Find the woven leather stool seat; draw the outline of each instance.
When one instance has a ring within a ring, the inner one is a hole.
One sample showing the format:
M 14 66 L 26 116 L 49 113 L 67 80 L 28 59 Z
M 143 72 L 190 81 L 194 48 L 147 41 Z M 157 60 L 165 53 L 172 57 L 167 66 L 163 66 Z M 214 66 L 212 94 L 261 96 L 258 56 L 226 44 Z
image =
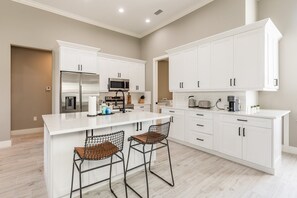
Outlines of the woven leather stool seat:
M 100 160 L 111 156 L 119 151 L 119 148 L 110 142 L 105 142 L 103 143 L 88 147 L 87 146 L 85 150 L 85 147 L 75 147 L 75 151 L 76 151 L 80 158 L 84 158 L 88 160 Z M 85 151 L 86 149 L 86 153 L 85 155 Z
M 143 144 L 155 144 L 165 139 L 167 137 L 163 134 L 162 134 L 155 132 L 146 132 L 148 133 L 138 134 L 140 135 L 131 136 L 132 139 Z

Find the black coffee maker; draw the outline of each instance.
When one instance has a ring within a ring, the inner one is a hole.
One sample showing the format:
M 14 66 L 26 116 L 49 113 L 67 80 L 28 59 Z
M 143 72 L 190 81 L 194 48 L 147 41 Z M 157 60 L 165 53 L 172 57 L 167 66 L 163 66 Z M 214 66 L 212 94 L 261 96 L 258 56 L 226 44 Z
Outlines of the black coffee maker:
M 240 101 L 238 97 L 234 96 L 228 96 L 227 99 L 229 104 L 229 108 L 228 108 L 230 112 L 233 112 L 240 111 L 240 104 L 239 100 Z

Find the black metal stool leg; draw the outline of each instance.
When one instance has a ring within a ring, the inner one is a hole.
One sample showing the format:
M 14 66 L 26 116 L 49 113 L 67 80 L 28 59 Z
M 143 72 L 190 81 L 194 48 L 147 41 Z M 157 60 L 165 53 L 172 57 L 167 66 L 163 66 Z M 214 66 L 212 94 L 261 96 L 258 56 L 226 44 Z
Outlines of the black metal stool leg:
M 126 167 L 126 171 L 127 173 L 129 163 L 130 155 L 131 147 L 132 143 L 132 139 L 130 142 L 128 153 L 127 162 Z
M 145 170 L 146 182 L 147 194 L 147 198 L 149 198 L 149 193 L 148 178 L 147 169 L 146 162 L 145 149 L 145 145 L 143 145 L 143 154 L 144 164 Z
M 126 177 L 126 172 L 125 165 L 124 154 L 121 152 L 120 152 L 122 156 L 123 171 L 124 176 L 124 180 L 125 190 L 126 198 L 128 198 L 127 188 Z
M 72 198 L 73 188 L 74 177 L 74 173 L 75 163 L 74 165 L 75 161 L 75 152 L 73 156 L 73 161 L 72 174 L 71 187 L 70 198 Z
M 113 156 L 113 154 L 111 157 L 110 166 L 109 181 L 109 186 L 110 190 L 115 197 L 117 198 L 117 197 L 113 190 L 112 189 L 111 184 L 112 170 Z
M 153 149 L 153 143 L 151 146 L 150 158 L 149 163 L 149 170 L 151 173 L 151 161 Z
M 82 185 L 81 172 L 81 166 L 83 162 L 84 161 L 82 161 L 79 166 L 79 180 L 80 190 L 79 188 L 80 192 L 80 198 L 82 198 Z

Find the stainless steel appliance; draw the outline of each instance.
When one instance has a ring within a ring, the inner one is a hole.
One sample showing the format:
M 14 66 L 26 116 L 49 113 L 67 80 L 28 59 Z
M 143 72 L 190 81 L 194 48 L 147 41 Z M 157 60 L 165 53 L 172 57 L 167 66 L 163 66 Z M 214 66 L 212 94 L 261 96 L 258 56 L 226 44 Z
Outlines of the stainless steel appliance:
M 191 108 L 197 107 L 196 106 L 196 99 L 195 101 L 194 96 L 189 96 L 188 99 L 188 107 Z
M 198 107 L 201 108 L 208 109 L 212 108 L 211 103 L 210 101 L 206 100 L 200 100 L 198 103 Z
M 121 109 L 119 110 L 123 109 L 124 105 L 123 106 L 124 101 L 123 96 L 105 96 L 105 101 L 107 105 L 112 106 L 113 106 L 113 109 Z M 134 105 L 132 104 L 125 104 L 125 109 L 134 109 Z
M 109 82 L 108 87 L 109 87 L 109 91 L 116 91 L 120 90 L 125 91 L 123 92 L 129 91 L 129 79 L 112 78 L 109 78 Z
M 98 96 L 98 102 L 99 100 L 99 75 L 93 74 L 84 73 L 66 72 L 61 72 L 60 79 L 60 112 L 62 113 L 77 112 L 81 112 L 88 111 L 88 102 L 89 96 Z
M 227 100 L 229 104 L 229 108 L 228 108 L 230 112 L 233 112 L 240 111 L 240 102 L 239 98 L 238 98 L 235 96 L 229 96 L 228 95 Z

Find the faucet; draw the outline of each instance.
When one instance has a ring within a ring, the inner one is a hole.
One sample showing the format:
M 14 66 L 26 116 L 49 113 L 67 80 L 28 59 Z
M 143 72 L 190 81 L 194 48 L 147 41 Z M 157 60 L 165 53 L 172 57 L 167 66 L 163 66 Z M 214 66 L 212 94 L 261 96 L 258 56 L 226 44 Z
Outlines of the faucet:
M 125 106 L 125 95 L 123 90 L 120 89 L 116 91 L 116 97 L 117 97 L 118 92 L 122 92 L 123 98 L 123 104 L 122 113 L 126 113 Z

